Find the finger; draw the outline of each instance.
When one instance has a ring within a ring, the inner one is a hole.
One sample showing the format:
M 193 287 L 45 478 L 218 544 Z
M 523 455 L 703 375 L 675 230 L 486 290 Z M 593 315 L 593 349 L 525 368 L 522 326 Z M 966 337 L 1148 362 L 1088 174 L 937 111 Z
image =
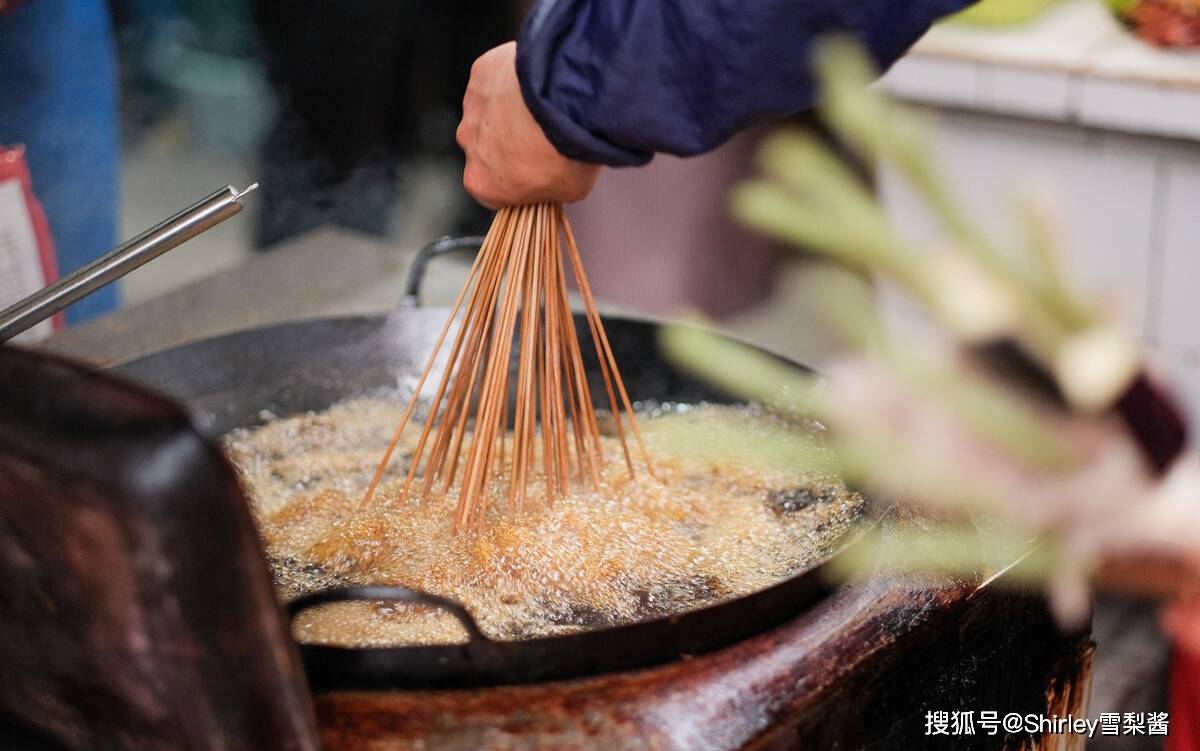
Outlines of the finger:
M 468 151 L 471 144 L 475 142 L 480 117 L 479 113 L 480 107 L 478 103 L 478 98 L 472 91 L 469 85 L 463 98 L 461 119 L 456 129 L 455 138 L 457 143 L 464 151 Z
M 463 174 L 463 186 L 467 193 L 478 202 L 490 210 L 498 210 L 502 202 L 496 200 L 490 184 L 486 177 L 485 171 L 479 168 L 476 160 L 471 159 L 469 155 Z
M 468 145 L 471 141 L 471 135 L 473 128 L 464 115 L 457 128 L 455 134 L 455 139 L 458 146 L 466 152 L 468 149 Z

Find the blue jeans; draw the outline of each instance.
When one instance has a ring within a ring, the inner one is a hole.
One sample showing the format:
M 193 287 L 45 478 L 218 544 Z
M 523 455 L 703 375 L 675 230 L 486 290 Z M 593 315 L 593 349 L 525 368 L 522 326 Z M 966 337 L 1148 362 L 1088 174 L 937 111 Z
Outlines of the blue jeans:
M 60 271 L 65 274 L 89 262 L 115 244 L 118 197 L 117 81 L 111 20 L 105 0 L 29 0 L 7 14 L 0 14 L 0 145 L 24 144 L 35 193 L 44 207 L 55 244 Z M 117 304 L 117 288 L 111 284 L 68 309 L 68 322 L 79 322 L 113 309 Z

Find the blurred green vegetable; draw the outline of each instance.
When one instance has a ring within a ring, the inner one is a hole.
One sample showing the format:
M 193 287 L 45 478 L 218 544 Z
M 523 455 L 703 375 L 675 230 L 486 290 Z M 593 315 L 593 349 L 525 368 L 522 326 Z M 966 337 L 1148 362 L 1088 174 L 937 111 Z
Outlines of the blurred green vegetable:
M 897 434 L 928 410 L 1029 473 L 1069 472 L 1080 462 L 1035 400 L 968 359 L 929 355 L 889 335 L 876 310 L 869 279 L 885 277 L 913 299 L 960 344 L 1012 343 L 1058 380 L 1062 392 L 1081 407 L 1102 404 L 1121 389 L 1129 335 L 1105 323 L 1097 308 L 1068 285 L 1048 202 L 1023 193 L 1016 208 L 1023 236 L 1010 248 L 997 243 L 966 213 L 936 162 L 928 123 L 871 86 L 876 71 L 856 43 L 837 38 L 820 44 L 815 57 L 823 94 L 819 111 L 835 138 L 872 169 L 893 169 L 913 190 L 947 235 L 938 249 L 921 248 L 897 231 L 867 184 L 825 140 L 807 132 L 789 131 L 768 138 L 760 154 L 761 177 L 740 186 L 733 194 L 733 212 L 750 225 L 841 265 L 813 272 L 810 294 L 835 330 L 860 353 L 859 395 L 874 382 L 873 367 L 880 368 L 911 412 L 875 419 L 835 398 L 854 399 L 764 354 L 691 326 L 667 326 L 661 336 L 666 356 L 716 385 L 794 417 L 814 418 L 833 428 L 827 436 L 780 424 L 770 432 L 730 429 L 718 441 L 690 442 L 685 429 L 670 441 L 693 455 L 733 456 L 786 464 L 832 461 L 849 483 L 961 512 L 981 513 L 1005 507 L 1006 499 L 968 468 L 958 466 Z M 1029 533 L 992 523 L 980 527 L 965 519 L 860 544 L 857 567 L 881 564 L 903 570 L 933 568 L 970 574 L 1007 568 L 1006 577 L 1044 580 L 1064 558 L 1051 542 L 1033 543 Z

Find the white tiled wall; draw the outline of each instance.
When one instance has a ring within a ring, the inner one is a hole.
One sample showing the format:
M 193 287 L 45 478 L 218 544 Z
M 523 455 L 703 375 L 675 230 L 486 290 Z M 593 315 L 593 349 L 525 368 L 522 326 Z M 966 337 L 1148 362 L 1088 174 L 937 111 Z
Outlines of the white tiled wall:
M 938 106 L 952 106 L 1121 131 L 1200 140 L 1200 57 L 1194 53 L 1161 50 L 1141 42 L 1119 25 L 1099 0 L 1065 0 L 1031 23 L 1009 28 L 975 27 L 952 23 L 937 25 L 884 77 L 884 85 L 899 97 Z
M 896 63 L 882 81 L 890 93 L 898 97 L 935 104 L 971 108 L 980 107 L 980 99 L 985 96 L 986 82 L 981 79 L 984 68 L 973 61 L 936 59 L 915 55 L 910 55 Z
M 1133 139 L 1088 133 L 1079 130 L 959 113 L 943 113 L 939 118 L 942 128 L 938 140 L 941 163 L 951 182 L 959 188 L 959 198 L 973 216 L 996 236 L 1014 238 L 1013 198 L 1018 189 L 1031 184 L 1052 195 L 1061 208 L 1064 238 L 1070 260 L 1088 286 L 1121 290 L 1127 300 L 1129 321 L 1141 331 L 1145 330 L 1152 241 L 1156 163 L 1154 153 Z M 933 235 L 906 188 L 890 175 L 881 182 L 882 195 L 898 224 L 925 242 Z
M 1167 347 L 1200 352 L 1200 148 L 1194 158 L 1178 157 L 1167 161 L 1164 193 L 1166 222 L 1163 231 L 1163 262 L 1161 296 L 1158 308 L 1158 336 Z
M 989 87 L 991 108 L 999 112 L 1017 115 L 1044 118 L 1056 121 L 1067 120 L 1071 115 L 1071 93 L 1073 78 L 1071 74 L 1059 70 L 1018 67 L 992 69 Z
M 1096 289 L 1118 292 L 1129 321 L 1147 340 L 1162 347 L 1192 405 L 1200 405 L 1200 143 L 1133 136 L 1056 124 L 946 110 L 936 116 L 942 130 L 938 141 L 943 165 L 968 209 L 995 233 L 1013 232 L 1012 195 L 1022 181 L 1037 180 L 1059 200 L 1069 262 L 1080 280 Z M 920 240 L 932 239 L 932 229 L 905 186 L 894 176 L 882 175 L 880 190 L 893 220 Z
M 1193 154 L 1170 154 L 1164 161 L 1164 219 L 1162 233 L 1161 295 L 1157 307 L 1157 337 L 1172 366 L 1181 374 L 1183 385 L 1195 414 L 1200 414 L 1200 144 Z
M 1079 87 L 1077 114 L 1079 122 L 1088 125 L 1177 137 L 1194 138 L 1200 136 L 1200 93 L 1195 88 L 1174 86 L 1163 83 L 1152 85 L 1128 79 L 1091 76 Z

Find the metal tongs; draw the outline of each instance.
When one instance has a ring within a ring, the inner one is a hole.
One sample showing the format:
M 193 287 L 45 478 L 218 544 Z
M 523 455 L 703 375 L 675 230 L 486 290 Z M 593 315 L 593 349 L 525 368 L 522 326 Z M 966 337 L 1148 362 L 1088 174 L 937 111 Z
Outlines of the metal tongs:
M 99 289 L 240 212 L 243 196 L 259 187 L 257 182 L 242 190 L 227 186 L 113 249 L 94 261 L 0 311 L 0 342 L 10 339 Z

